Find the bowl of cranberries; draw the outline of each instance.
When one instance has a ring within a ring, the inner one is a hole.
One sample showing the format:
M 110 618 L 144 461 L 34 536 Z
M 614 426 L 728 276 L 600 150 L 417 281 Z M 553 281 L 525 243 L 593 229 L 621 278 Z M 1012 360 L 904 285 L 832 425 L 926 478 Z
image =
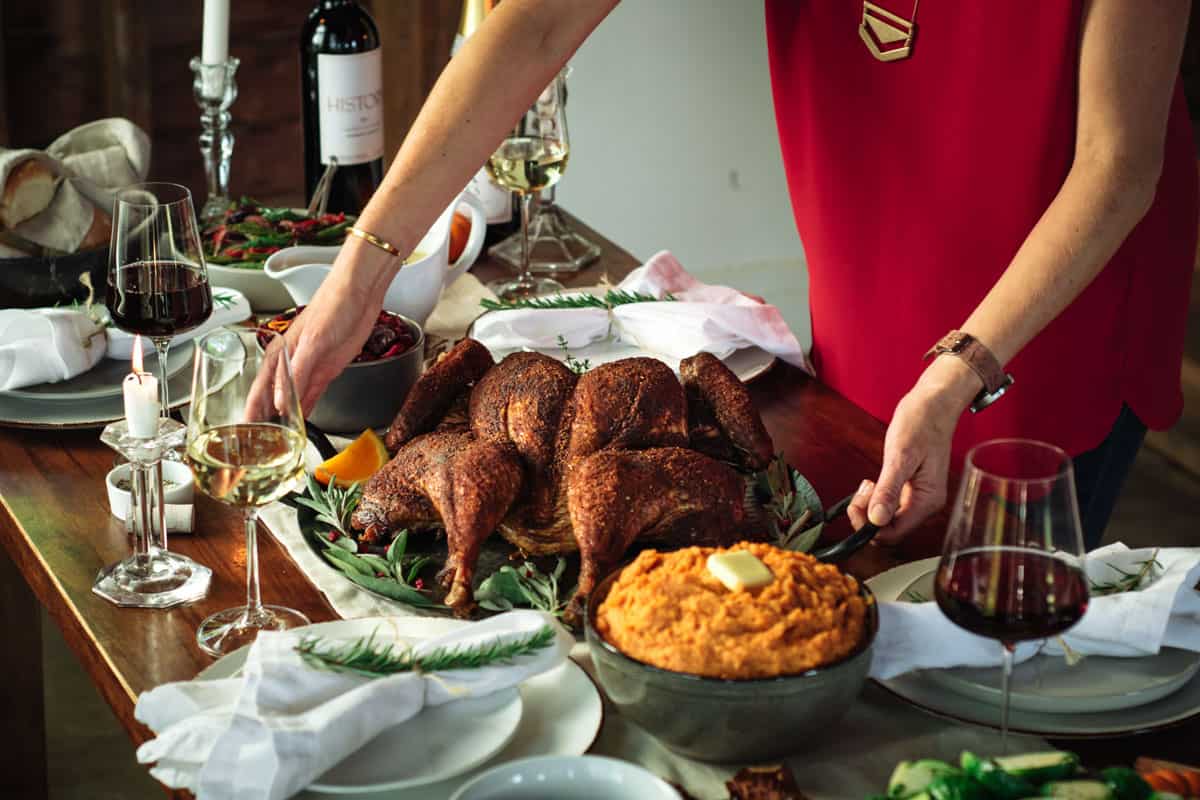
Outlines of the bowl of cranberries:
M 424 344 L 423 330 L 417 323 L 401 315 L 386 311 L 381 311 L 360 351 L 342 373 L 331 382 L 308 417 L 313 424 L 328 432 L 357 434 L 368 428 L 379 428 L 389 425 L 422 371 Z M 265 323 L 264 327 L 282 333 L 302 311 L 301 307 L 280 314 Z

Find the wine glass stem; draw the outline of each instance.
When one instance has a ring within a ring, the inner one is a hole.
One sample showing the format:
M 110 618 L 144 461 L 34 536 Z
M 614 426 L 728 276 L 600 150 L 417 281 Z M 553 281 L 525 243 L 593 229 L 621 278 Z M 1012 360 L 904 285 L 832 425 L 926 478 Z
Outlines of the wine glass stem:
M 1002 697 L 1001 720 L 1001 732 L 1002 736 L 1001 745 L 1002 754 L 1007 755 L 1008 751 L 1009 707 L 1011 678 L 1013 667 L 1013 645 L 1002 643 Z
M 260 615 L 262 610 L 259 573 L 259 564 L 257 546 L 257 524 L 258 510 L 255 506 L 244 510 L 244 517 L 246 533 L 247 608 L 246 617 L 252 620 Z
M 157 355 L 160 398 L 161 407 L 160 414 L 164 418 L 170 415 L 168 380 L 167 357 L 171 341 L 169 337 L 153 337 L 153 341 Z
M 520 193 L 521 219 L 521 271 L 518 281 L 522 283 L 531 283 L 533 279 L 530 269 L 529 226 L 530 208 L 533 197 L 531 192 Z

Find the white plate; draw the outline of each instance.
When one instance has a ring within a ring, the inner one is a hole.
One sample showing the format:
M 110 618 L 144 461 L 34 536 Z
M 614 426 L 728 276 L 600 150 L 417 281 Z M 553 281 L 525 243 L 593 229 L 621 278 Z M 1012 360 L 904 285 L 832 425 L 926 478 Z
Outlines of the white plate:
M 522 709 L 520 719 L 507 744 L 487 762 L 465 767 L 454 776 L 426 785 L 388 793 L 386 797 L 407 800 L 445 800 L 460 785 L 488 765 L 539 754 L 579 755 L 589 749 L 598 734 L 602 720 L 602 706 L 598 691 L 580 667 L 569 661 L 561 667 L 528 680 L 519 687 Z M 418 617 L 388 618 L 388 625 L 397 625 L 408 635 L 435 636 L 467 623 L 458 620 Z M 401 746 L 395 737 L 405 726 L 398 726 L 367 745 L 351 759 L 355 771 L 364 769 L 364 756 L 381 757 L 383 763 L 394 762 Z M 219 660 L 198 675 L 196 679 L 213 679 L 233 676 L 242 667 L 246 654 L 244 648 Z M 325 635 L 354 636 L 368 620 L 344 620 L 311 626 L 313 631 Z M 316 797 L 321 790 L 315 786 L 300 796 Z M 382 790 L 378 787 L 344 790 L 367 793 Z
M 95 398 L 88 396 L 57 399 L 13 396 L 9 393 L 0 393 L 0 426 L 39 429 L 77 429 L 98 428 L 124 417 L 123 396 L 119 393 Z M 169 391 L 173 410 L 190 402 L 192 370 L 185 368 L 177 370 L 169 380 Z M 193 345 L 189 342 L 172 348 L 168 361 L 169 371 L 177 356 L 185 365 L 191 362 Z
M 1037 707 L 1055 711 L 1035 711 L 1013 705 L 1010 714 L 1010 730 L 1055 738 L 1087 738 L 1126 735 L 1173 726 L 1200 715 L 1200 677 L 1196 677 L 1196 653 L 1188 653 L 1193 663 L 1190 675 L 1166 696 L 1145 701 L 1146 693 L 1162 688 L 1155 675 L 1160 669 L 1149 664 L 1162 658 L 1165 671 L 1178 678 L 1177 650 L 1139 660 L 1091 657 L 1073 668 L 1066 668 L 1061 657 L 1036 657 L 1033 662 L 1059 661 L 1061 666 L 1029 665 L 1035 679 L 1040 668 L 1055 671 L 1088 668 L 1072 674 L 1076 682 L 1070 693 L 1050 687 L 1063 687 L 1063 680 L 1052 681 L 1047 685 L 1025 682 L 1021 693 L 1031 696 L 1040 691 Z M 977 669 L 973 670 L 927 670 L 876 682 L 901 698 L 937 716 L 999 729 L 1000 713 L 998 691 L 985 684 L 983 673 L 996 673 L 995 687 L 999 685 L 998 670 Z M 937 557 L 901 565 L 865 582 L 880 601 L 896 601 L 909 587 L 937 567 Z M 1133 693 L 1143 696 L 1131 706 L 1110 710 L 1075 713 L 1061 710 L 1097 698 L 1102 705 L 1128 692 L 1114 691 L 1113 685 L 1130 687 L 1131 683 L 1142 686 Z M 966 690 L 968 681 L 974 681 L 974 691 Z M 946 673 L 968 673 L 963 677 Z
M 1141 658 L 1126 658 L 1091 656 L 1070 667 L 1064 657 L 1052 655 L 1037 656 L 1015 666 L 1010 685 L 1010 708 L 1028 712 L 1088 713 L 1126 709 L 1156 701 L 1182 688 L 1200 669 L 1200 653 L 1170 647 L 1157 655 Z M 998 705 L 1002 702 L 1001 669 L 997 668 L 958 668 L 926 671 L 927 677 L 951 690 L 982 702 Z M 901 592 L 900 599 L 907 599 L 909 591 L 931 600 L 934 590 L 935 568 L 919 576 Z
M 576 361 L 587 361 L 592 366 L 632 357 L 648 357 L 661 360 L 678 373 L 679 361 L 668 356 L 629 345 L 605 340 L 567 351 L 560 349 L 546 349 L 538 351 L 564 362 L 568 353 Z M 772 355 L 756 346 L 735 351 L 722 360 L 745 384 L 752 381 L 768 371 L 777 359 Z M 493 357 L 496 361 L 517 350 L 491 350 Z
M 128 361 L 120 361 L 102 357 L 99 362 L 90 370 L 65 381 L 35 385 L 0 393 L 1 398 L 22 398 L 40 402 L 51 400 L 77 401 L 122 396 L 122 382 L 131 369 Z M 167 372 L 169 380 L 190 366 L 192 358 L 192 343 L 184 343 L 169 350 L 167 361 Z M 151 353 L 146 356 L 143 370 L 158 377 L 157 354 Z

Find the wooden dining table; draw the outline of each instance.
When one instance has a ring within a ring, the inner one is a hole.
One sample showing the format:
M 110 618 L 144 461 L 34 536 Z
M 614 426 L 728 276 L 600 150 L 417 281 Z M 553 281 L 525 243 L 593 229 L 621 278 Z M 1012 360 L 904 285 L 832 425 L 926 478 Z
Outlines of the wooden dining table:
M 110 515 L 104 482 L 115 454 L 99 440 L 99 430 L 33 430 L 8 428 L 0 430 L 0 632 L 4 655 L 0 660 L 0 705 L 6 730 L 0 754 L 0 789 L 22 798 L 44 797 L 47 781 L 39 604 L 44 607 L 135 745 L 152 734 L 133 717 L 138 694 L 166 682 L 190 679 L 213 661 L 196 646 L 195 628 L 210 613 L 244 603 L 246 554 L 239 514 L 202 496 L 197 500 L 196 533 L 170 537 L 170 548 L 212 568 L 214 581 L 206 599 L 166 610 L 119 609 L 90 591 L 98 569 L 127 555 L 132 545 L 123 524 Z M 811 481 L 822 498 L 836 498 L 853 492 L 863 479 L 878 476 L 886 426 L 795 366 L 778 363 L 749 387 L 778 450 Z M 1136 736 L 1061 743 L 1095 765 L 1129 764 L 1140 754 L 1184 761 L 1200 751 L 1200 720 L 1173 729 Z M 264 600 L 299 609 L 315 623 L 337 618 L 330 605 L 270 535 L 260 537 L 260 559 Z M 947 519 L 938 514 L 898 547 L 867 546 L 847 563 L 848 571 L 864 579 L 902 562 L 938 554 Z M 579 286 L 618 281 L 638 264 L 630 254 L 577 221 L 584 233 L 603 245 L 602 259 L 564 282 Z M 484 255 L 472 270 L 483 281 L 505 274 L 507 268 Z M 849 534 L 848 523 L 828 526 L 830 538 Z

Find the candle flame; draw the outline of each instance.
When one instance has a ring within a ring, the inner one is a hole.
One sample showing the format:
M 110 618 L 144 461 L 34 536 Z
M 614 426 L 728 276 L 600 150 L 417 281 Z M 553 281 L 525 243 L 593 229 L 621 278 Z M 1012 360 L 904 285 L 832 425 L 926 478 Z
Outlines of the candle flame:
M 132 357 L 132 369 L 135 374 L 139 374 L 143 372 L 143 364 L 142 347 L 140 335 L 135 335 L 135 339 L 133 344 Z

